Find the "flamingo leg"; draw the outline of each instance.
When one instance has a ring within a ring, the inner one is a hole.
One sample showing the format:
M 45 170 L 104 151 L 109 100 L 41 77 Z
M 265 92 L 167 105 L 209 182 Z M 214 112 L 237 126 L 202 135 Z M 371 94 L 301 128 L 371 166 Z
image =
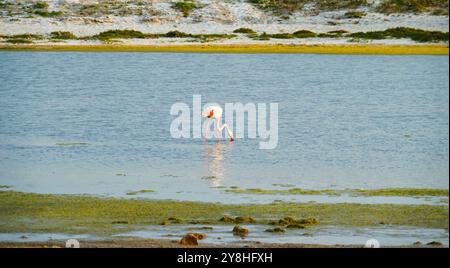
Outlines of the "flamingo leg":
M 228 134 L 230 138 L 230 141 L 234 141 L 234 137 L 231 131 L 226 123 L 221 126 L 219 126 L 219 121 L 220 120 L 216 119 L 216 130 L 218 130 L 220 134 L 224 128 L 226 129 Z
M 204 129 L 204 137 L 203 135 L 205 142 L 207 138 L 208 129 L 206 126 Z
M 216 140 L 219 139 L 221 133 L 221 129 L 219 127 L 219 120 L 217 117 L 215 120 L 216 127 L 215 125 L 215 134 Z

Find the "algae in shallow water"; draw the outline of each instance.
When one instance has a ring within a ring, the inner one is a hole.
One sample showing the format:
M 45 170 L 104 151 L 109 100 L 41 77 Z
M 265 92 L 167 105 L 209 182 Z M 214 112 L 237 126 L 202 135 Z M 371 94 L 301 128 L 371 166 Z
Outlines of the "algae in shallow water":
M 57 146 L 64 147 L 75 147 L 84 146 L 88 146 L 89 144 L 85 142 L 59 142 L 61 143 L 56 143 Z
M 127 195 L 136 195 L 144 193 L 153 193 L 156 191 L 149 189 L 142 189 L 142 190 L 127 192 Z
M 449 189 L 438 189 L 416 188 L 396 188 L 374 189 L 350 189 L 338 190 L 333 189 L 313 190 L 297 188 L 283 189 L 265 189 L 255 188 L 243 189 L 236 187 L 230 187 L 224 191 L 228 193 L 243 194 L 278 195 L 318 195 L 339 196 L 345 194 L 353 196 L 396 196 L 411 197 L 434 196 L 449 196 Z
M 320 224 L 342 226 L 378 226 L 380 222 L 392 225 L 396 225 L 439 228 L 448 228 L 448 206 L 436 205 L 363 204 L 345 203 L 328 204 L 294 203 L 281 203 L 246 205 L 227 205 L 216 203 L 185 202 L 175 201 L 136 200 L 92 197 L 86 196 L 35 194 L 10 191 L 0 191 L 0 232 L 52 232 L 75 233 L 108 234 L 142 229 L 149 225 L 158 225 L 170 218 L 177 218 L 187 222 L 210 225 L 223 223 L 220 219 L 225 215 L 234 215 L 239 216 L 250 215 L 259 224 L 267 224 L 275 220 L 289 216 L 295 219 L 304 219 L 312 217 L 320 220 Z M 130 223 L 119 229 L 115 228 L 113 223 L 118 221 Z

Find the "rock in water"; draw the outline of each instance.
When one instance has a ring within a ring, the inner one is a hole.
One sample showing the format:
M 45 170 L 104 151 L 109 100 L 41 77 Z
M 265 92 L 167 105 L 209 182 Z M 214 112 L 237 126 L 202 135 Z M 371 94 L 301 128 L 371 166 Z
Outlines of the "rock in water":
M 219 221 L 229 223 L 234 222 L 234 218 L 233 220 L 232 218 L 228 216 L 226 216 L 222 217 Z
M 255 221 L 255 219 L 251 217 L 247 216 L 239 216 L 241 217 L 236 217 L 234 221 L 234 222 L 238 224 L 241 223 L 254 223 Z
M 276 228 L 268 229 L 265 230 L 265 232 L 278 233 L 284 233 L 285 231 L 284 229 L 277 227 Z
M 243 237 L 243 236 L 247 236 L 249 234 L 249 230 L 245 228 L 238 226 L 240 225 L 235 225 L 235 227 L 233 229 L 233 234 L 236 235 Z
M 200 233 L 187 233 L 179 242 L 179 244 L 184 245 L 198 245 L 198 240 L 202 240 L 206 238 L 207 236 L 206 234 Z
M 207 236 L 206 234 L 202 233 L 190 233 L 187 235 L 191 235 L 193 236 L 198 240 L 202 240 L 206 238 Z
M 427 245 L 432 246 L 442 246 L 443 244 L 441 242 L 437 241 L 434 241 L 427 243 Z
M 186 234 L 179 242 L 179 244 L 184 245 L 190 245 L 194 246 L 198 245 L 198 241 L 197 237 L 192 234 Z

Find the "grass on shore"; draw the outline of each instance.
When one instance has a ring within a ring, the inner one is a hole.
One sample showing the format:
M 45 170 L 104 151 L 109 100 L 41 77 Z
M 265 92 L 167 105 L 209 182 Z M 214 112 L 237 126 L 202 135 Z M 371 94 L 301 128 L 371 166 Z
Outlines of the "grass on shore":
M 332 31 L 327 33 L 317 33 L 307 30 L 299 30 L 292 33 L 281 33 L 269 34 L 265 33 L 259 34 L 248 28 L 240 28 L 233 31 L 236 33 L 247 34 L 248 37 L 256 40 L 285 39 L 316 38 L 348 38 L 351 40 L 361 39 L 370 40 L 395 39 L 406 38 L 421 43 L 426 43 L 449 42 L 449 32 L 430 31 L 412 28 L 402 27 L 397 28 L 392 28 L 382 31 L 348 33 L 347 31 L 341 30 Z M 7 39 L 6 42 L 21 43 L 20 40 L 27 40 L 22 43 L 32 43 L 33 40 L 42 40 L 46 39 L 55 40 L 99 40 L 108 43 L 114 42 L 123 39 L 143 39 L 166 38 L 191 38 L 193 41 L 206 42 L 235 38 L 237 34 L 192 34 L 179 31 L 172 31 L 162 34 L 144 33 L 139 31 L 123 29 L 121 30 L 110 30 L 102 32 L 92 36 L 78 37 L 68 31 L 54 32 L 47 36 L 31 34 L 5 36 L 1 36 L 2 39 Z
M 116 199 L 112 198 L 102 198 L 87 196 L 35 194 L 10 191 L 0 191 L 0 232 L 55 232 L 74 233 L 109 234 L 139 229 L 144 225 L 158 225 L 171 219 L 177 219 L 176 224 L 182 223 L 191 224 L 224 224 L 223 216 L 250 218 L 257 224 L 268 224 L 287 217 L 298 219 L 315 218 L 320 224 L 346 226 L 376 226 L 383 224 L 439 228 L 448 228 L 448 206 L 376 204 L 355 204 L 345 203 L 329 204 L 307 203 L 300 204 L 294 203 L 276 203 L 261 205 L 225 205 L 217 203 L 203 203 L 193 202 Z M 116 228 L 118 222 L 122 224 L 121 229 Z
M 321 38 L 356 38 L 370 40 L 395 39 L 410 39 L 419 43 L 426 43 L 449 42 L 449 32 L 431 31 L 418 29 L 405 27 L 398 27 L 396 28 L 392 28 L 382 31 L 361 32 L 351 33 L 341 30 L 334 31 L 326 33 L 316 33 L 306 30 L 300 30 L 293 33 L 284 33 L 270 34 L 264 33 L 259 35 L 255 33 L 250 33 L 248 36 L 256 40 L 283 39 L 308 38 L 312 38 L 316 37 Z
M 449 42 L 449 34 L 447 31 L 446 33 L 437 31 L 427 31 L 418 29 L 403 27 L 399 27 L 397 28 L 392 28 L 382 31 L 362 32 L 358 32 L 350 34 L 349 36 L 355 38 L 359 38 L 376 40 L 392 38 L 398 39 L 403 38 L 407 38 L 417 42 L 423 43 L 438 42 Z
M 192 34 L 186 33 L 179 31 L 170 31 L 164 34 L 155 34 L 143 33 L 139 31 L 133 30 L 107 30 L 109 31 L 102 32 L 96 35 L 79 38 L 82 40 L 100 40 L 106 42 L 110 42 L 114 40 L 127 39 L 145 39 L 168 38 L 192 38 L 198 41 L 203 42 L 225 39 L 229 39 L 234 37 L 237 35 L 223 34 Z M 73 39 L 71 35 L 68 39 Z

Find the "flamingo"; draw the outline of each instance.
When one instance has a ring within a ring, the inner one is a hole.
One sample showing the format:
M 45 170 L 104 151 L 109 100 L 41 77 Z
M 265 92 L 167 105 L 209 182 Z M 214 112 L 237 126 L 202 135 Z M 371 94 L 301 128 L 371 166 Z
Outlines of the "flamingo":
M 230 137 L 230 141 L 232 142 L 234 141 L 234 137 L 227 124 L 225 123 L 221 126 L 220 127 L 219 122 L 222 116 L 223 111 L 221 107 L 219 106 L 211 106 L 206 108 L 204 112 L 202 112 L 202 117 L 206 117 L 209 119 L 214 119 L 215 121 L 215 130 L 217 134 L 220 134 L 224 128 L 228 131 L 227 132 Z

